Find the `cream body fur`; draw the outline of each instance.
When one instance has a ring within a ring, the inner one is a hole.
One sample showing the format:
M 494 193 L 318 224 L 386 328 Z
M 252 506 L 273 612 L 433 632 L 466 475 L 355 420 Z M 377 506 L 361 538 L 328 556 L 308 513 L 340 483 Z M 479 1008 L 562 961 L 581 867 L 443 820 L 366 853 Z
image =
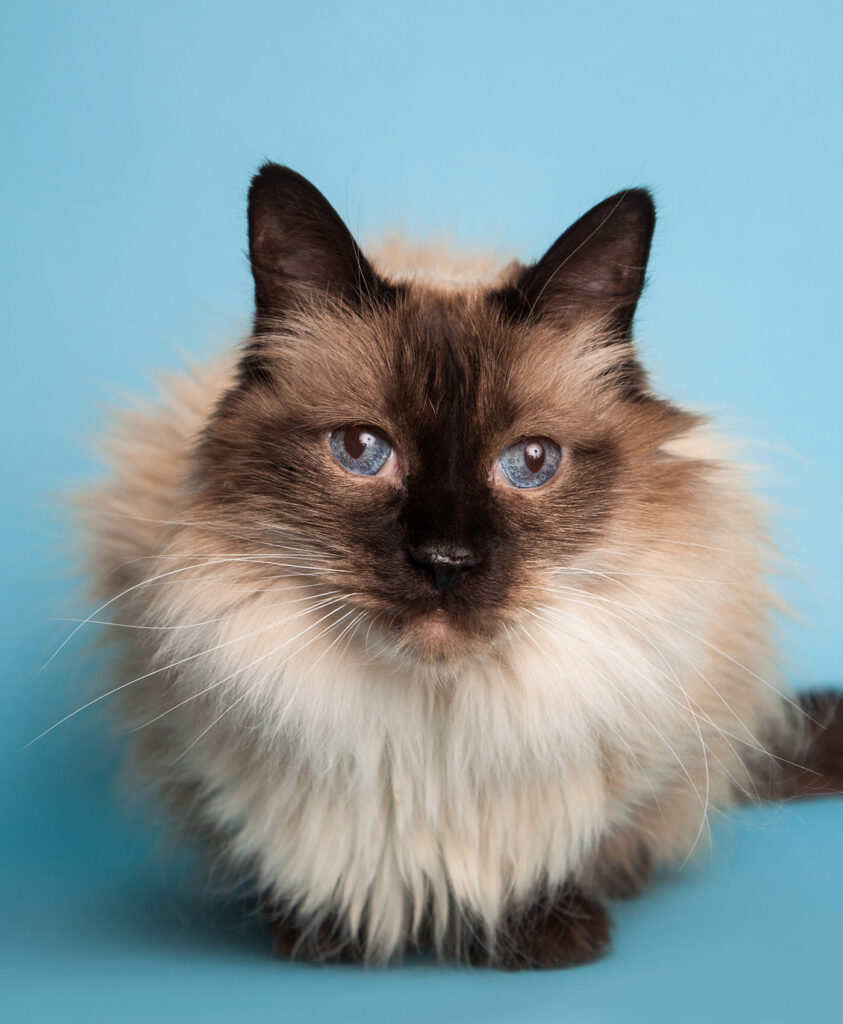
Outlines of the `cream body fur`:
M 197 519 L 193 506 L 194 448 L 208 418 L 235 378 L 233 357 L 167 380 L 160 401 L 118 417 L 108 445 L 111 476 L 88 495 L 91 548 L 101 598 L 112 602 L 110 617 L 149 629 L 114 629 L 125 649 L 125 680 L 142 677 L 118 692 L 143 771 L 190 827 L 210 836 L 235 872 L 247 872 L 272 900 L 294 905 L 305 929 L 337 916 L 373 960 L 385 960 L 411 944 L 426 920 L 436 949 L 458 948 L 467 934 L 482 930 L 492 945 L 505 907 L 540 888 L 622 872 L 643 847 L 657 864 L 681 863 L 705 837 L 708 815 L 751 786 L 746 765 L 762 753 L 783 712 L 769 621 L 774 600 L 764 580 L 771 554 L 742 475 L 702 427 L 667 443 L 661 458 L 694 461 L 705 468 L 693 507 L 683 506 L 654 529 L 643 509 L 630 508 L 610 524 L 601 545 L 543 583 L 531 617 L 513 624 L 483 650 L 453 664 L 425 663 L 399 656 L 348 601 L 308 600 L 312 562 L 289 546 L 284 577 L 268 583 L 267 567 L 240 552 L 232 538 Z M 443 253 L 434 267 L 431 287 L 446 287 L 452 269 Z

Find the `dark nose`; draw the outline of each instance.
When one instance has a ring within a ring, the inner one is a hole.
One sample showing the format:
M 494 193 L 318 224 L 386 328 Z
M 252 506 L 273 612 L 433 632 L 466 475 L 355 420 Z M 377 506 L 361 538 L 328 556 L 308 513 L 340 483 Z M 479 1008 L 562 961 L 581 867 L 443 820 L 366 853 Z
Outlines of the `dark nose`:
M 408 547 L 408 556 L 410 563 L 427 574 L 438 591 L 449 590 L 456 582 L 460 575 L 476 566 L 479 560 L 469 549 L 433 543 L 428 543 Z

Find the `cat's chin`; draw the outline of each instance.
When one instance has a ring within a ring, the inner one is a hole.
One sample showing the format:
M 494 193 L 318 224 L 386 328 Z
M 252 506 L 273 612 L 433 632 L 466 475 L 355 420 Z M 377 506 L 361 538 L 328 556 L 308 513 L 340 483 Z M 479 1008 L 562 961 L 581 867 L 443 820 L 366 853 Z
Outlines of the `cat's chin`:
M 477 642 L 456 625 L 452 617 L 441 608 L 415 617 L 401 626 L 400 644 L 402 648 L 412 656 L 423 662 L 442 663 L 457 662 L 476 652 Z

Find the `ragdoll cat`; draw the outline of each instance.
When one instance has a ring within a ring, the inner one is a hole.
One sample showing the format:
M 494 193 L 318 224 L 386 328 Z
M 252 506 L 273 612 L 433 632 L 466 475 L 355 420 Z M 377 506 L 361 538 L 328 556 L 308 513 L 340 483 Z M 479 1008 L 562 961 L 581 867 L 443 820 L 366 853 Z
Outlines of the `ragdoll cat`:
M 772 618 L 776 601 L 765 580 L 772 552 L 743 474 L 699 418 L 652 394 L 630 337 L 656 217 L 649 193 L 632 189 L 605 200 L 565 232 L 536 264 L 495 267 L 448 253 L 393 244 L 367 259 L 322 194 L 290 169 L 267 163 L 249 193 L 249 242 L 256 297 L 255 329 L 243 345 L 214 364 L 170 380 L 159 403 L 119 417 L 109 441 L 111 476 L 88 494 L 90 542 L 100 592 L 126 648 L 118 689 L 139 766 L 183 825 L 256 894 L 270 915 L 278 953 L 321 959 L 387 960 L 415 948 L 444 958 L 507 968 L 567 966 L 598 958 L 608 947 L 610 922 L 602 900 L 639 891 L 655 870 L 683 863 L 705 836 L 709 812 L 737 801 L 840 790 L 843 718 L 832 695 L 789 699 L 781 690 Z

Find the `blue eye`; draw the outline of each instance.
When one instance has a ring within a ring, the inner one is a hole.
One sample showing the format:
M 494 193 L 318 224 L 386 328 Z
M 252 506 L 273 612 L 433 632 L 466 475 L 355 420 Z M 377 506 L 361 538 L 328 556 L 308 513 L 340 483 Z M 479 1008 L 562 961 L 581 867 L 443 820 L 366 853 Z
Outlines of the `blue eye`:
M 330 438 L 330 445 L 333 453 L 339 463 L 354 474 L 372 476 L 377 474 L 387 463 L 394 450 L 391 442 L 372 426 L 357 424 L 347 427 L 342 427 L 333 431 Z
M 509 447 L 499 457 L 499 466 L 507 480 L 516 488 L 533 488 L 542 485 L 554 476 L 560 464 L 562 454 L 559 445 L 546 438 L 527 438 Z

